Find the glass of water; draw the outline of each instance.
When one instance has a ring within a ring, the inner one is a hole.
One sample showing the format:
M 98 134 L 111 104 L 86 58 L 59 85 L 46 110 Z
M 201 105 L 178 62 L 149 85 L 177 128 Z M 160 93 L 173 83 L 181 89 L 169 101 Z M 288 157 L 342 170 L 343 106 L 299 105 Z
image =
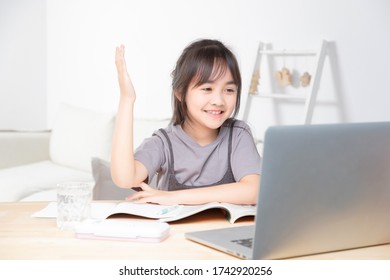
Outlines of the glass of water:
M 92 196 L 93 182 L 65 182 L 57 185 L 57 226 L 62 230 L 73 230 L 75 226 L 90 218 Z

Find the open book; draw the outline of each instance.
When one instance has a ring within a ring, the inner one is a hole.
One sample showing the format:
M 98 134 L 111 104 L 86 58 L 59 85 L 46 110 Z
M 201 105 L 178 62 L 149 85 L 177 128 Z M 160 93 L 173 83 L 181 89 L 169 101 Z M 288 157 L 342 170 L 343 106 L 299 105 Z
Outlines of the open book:
M 256 212 L 256 206 L 238 205 L 226 203 L 221 203 L 215 202 L 198 205 L 181 205 L 167 206 L 152 204 L 138 204 L 130 202 L 119 202 L 112 208 L 103 209 L 106 207 L 105 203 L 101 203 L 102 208 L 98 209 L 94 209 L 94 214 L 102 218 L 106 218 L 112 215 L 121 213 L 126 214 L 130 214 L 149 218 L 158 219 L 165 222 L 169 222 L 179 220 L 209 209 L 218 208 L 225 210 L 227 218 L 232 224 L 239 218 L 246 216 L 254 216 Z
M 209 209 L 218 208 L 224 210 L 226 213 L 227 220 L 233 223 L 238 219 L 245 216 L 255 216 L 256 210 L 256 206 L 248 205 L 240 205 L 214 202 L 200 205 L 180 205 L 168 206 L 153 204 L 138 204 L 126 201 L 117 203 L 113 202 L 92 202 L 91 217 L 94 219 L 103 220 L 115 214 L 129 214 L 147 218 L 158 219 L 165 222 L 170 222 L 179 220 Z M 47 207 L 33 214 L 33 217 L 56 217 L 57 210 L 56 207 L 56 202 L 51 202 Z

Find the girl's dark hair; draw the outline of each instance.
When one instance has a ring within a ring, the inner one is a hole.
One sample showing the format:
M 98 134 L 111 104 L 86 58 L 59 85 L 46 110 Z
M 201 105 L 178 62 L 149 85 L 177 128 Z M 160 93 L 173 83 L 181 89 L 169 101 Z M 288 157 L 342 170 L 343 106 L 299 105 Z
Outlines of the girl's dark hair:
M 239 67 L 236 59 L 233 53 L 222 43 L 216 40 L 205 39 L 203 40 L 195 41 L 185 48 L 178 60 L 175 68 L 172 72 L 172 95 L 173 115 L 171 121 L 172 125 L 182 124 L 187 117 L 187 106 L 185 101 L 187 92 L 191 83 L 197 86 L 207 82 L 212 78 L 217 78 L 225 74 L 226 70 L 229 69 L 237 88 L 237 99 L 233 117 L 237 115 L 240 105 L 241 87 L 242 85 Z

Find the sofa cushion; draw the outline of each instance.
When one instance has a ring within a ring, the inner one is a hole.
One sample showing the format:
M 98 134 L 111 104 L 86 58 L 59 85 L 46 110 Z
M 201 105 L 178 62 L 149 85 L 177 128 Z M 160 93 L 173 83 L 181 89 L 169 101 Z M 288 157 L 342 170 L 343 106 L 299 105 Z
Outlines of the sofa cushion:
M 49 151 L 50 131 L 0 131 L 0 169 L 27 164 L 39 161 L 48 160 L 49 158 Z
M 52 189 L 50 190 L 40 191 L 36 193 L 30 194 L 32 195 L 27 196 L 20 200 L 20 201 L 24 202 L 41 201 L 56 201 L 57 199 L 57 191 L 56 189 Z
M 114 126 L 114 115 L 110 114 L 100 113 L 85 109 L 65 104 L 61 104 L 55 123 L 53 127 L 50 142 L 50 157 L 53 162 L 62 165 L 82 170 L 91 172 L 91 157 L 97 157 L 109 160 L 111 151 L 112 138 Z
M 15 167 L 0 169 L 0 202 L 18 201 L 37 192 L 56 189 L 58 183 L 65 181 L 75 181 L 79 180 L 92 181 L 93 179 L 91 173 L 59 165 L 47 160 Z

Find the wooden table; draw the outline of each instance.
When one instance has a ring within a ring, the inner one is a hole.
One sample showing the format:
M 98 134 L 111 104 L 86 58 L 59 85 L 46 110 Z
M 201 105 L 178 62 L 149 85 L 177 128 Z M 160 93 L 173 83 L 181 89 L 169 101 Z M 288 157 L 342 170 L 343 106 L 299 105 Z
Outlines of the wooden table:
M 49 203 L 45 202 L 23 202 L 21 203 L 0 203 L 0 259 L 87 259 L 136 259 L 140 260 L 155 259 L 165 259 L 169 260 L 182 259 L 186 260 L 197 259 L 238 259 L 234 257 L 187 240 L 184 236 L 184 232 L 233 226 L 237 226 L 253 224 L 253 218 L 244 218 L 231 225 L 220 210 L 216 209 L 207 211 L 179 221 L 170 223 L 170 234 L 167 239 L 159 243 L 150 243 L 115 241 L 81 239 L 75 238 L 73 231 L 62 231 L 57 228 L 55 218 L 32 218 L 30 215 L 43 208 Z M 129 219 L 129 216 L 124 215 L 114 218 Z
M 149 243 L 114 241 L 92 240 L 75 238 L 73 232 L 59 230 L 56 226 L 56 220 L 51 218 L 32 218 L 31 214 L 45 207 L 48 202 L 21 202 L 19 203 L 0 203 L 0 259 L 37 259 L 41 260 L 52 259 L 129 259 L 146 260 L 150 259 L 181 260 L 196 260 L 217 259 L 221 260 L 238 259 L 229 255 L 185 239 L 184 232 L 254 224 L 253 218 L 244 218 L 231 225 L 225 218 L 224 214 L 219 209 L 209 210 L 179 221 L 170 223 L 170 236 L 161 243 Z M 302 257 L 296 259 L 390 259 L 390 245 L 384 245 Z M 126 219 L 130 217 L 122 216 L 115 218 Z

